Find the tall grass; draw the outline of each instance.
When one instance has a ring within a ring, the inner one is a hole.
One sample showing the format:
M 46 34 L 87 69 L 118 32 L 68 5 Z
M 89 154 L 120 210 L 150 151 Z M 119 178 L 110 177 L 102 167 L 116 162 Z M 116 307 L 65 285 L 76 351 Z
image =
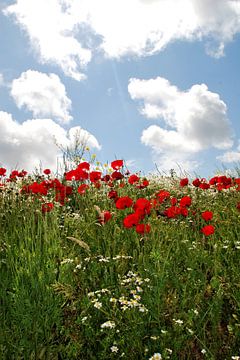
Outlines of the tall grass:
M 1 187 L 0 200 L 0 312 L 1 319 L 0 340 L 0 358 L 5 359 L 155 359 L 168 359 L 231 359 L 240 355 L 240 276 L 239 272 L 240 246 L 240 213 L 237 205 L 240 201 L 240 195 L 232 178 L 232 187 L 217 191 L 213 186 L 207 191 L 191 185 L 180 187 L 178 178 L 160 177 L 150 181 L 149 186 L 142 188 L 129 184 L 128 177 L 113 182 L 113 188 L 102 180 L 99 188 L 93 181 L 83 195 L 78 193 L 79 182 L 73 181 L 67 184 L 72 186 L 73 191 L 62 205 L 55 200 L 53 188 L 47 195 L 29 194 L 19 191 L 23 186 L 37 179 L 27 179 L 10 181 Z M 154 199 L 156 193 L 164 189 L 179 201 L 184 195 L 193 199 L 186 216 L 178 215 L 171 218 L 164 212 L 169 205 L 169 199 L 164 200 L 157 208 L 152 208 L 142 221 L 151 225 L 150 233 L 137 234 L 135 226 L 127 229 L 123 224 L 124 217 L 134 211 L 132 207 L 121 210 L 117 209 L 114 201 L 108 197 L 109 190 L 117 190 L 118 197 L 129 196 L 135 203 L 138 198 Z M 212 223 L 215 233 L 207 237 L 201 231 L 204 225 Z M 102 222 L 98 219 L 104 209 L 110 211 L 113 217 L 108 221 Z M 213 219 L 207 223 L 200 215 L 206 210 L 213 212 Z M 42 203 L 54 202 L 52 211 L 42 212 Z M 67 181 L 60 179 L 66 185 Z

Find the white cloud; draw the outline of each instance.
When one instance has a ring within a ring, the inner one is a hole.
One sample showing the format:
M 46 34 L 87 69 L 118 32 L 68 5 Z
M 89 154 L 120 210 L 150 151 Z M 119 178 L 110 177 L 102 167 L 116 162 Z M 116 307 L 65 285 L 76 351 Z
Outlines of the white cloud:
M 54 63 L 61 67 L 64 73 L 68 76 L 72 77 L 77 80 L 83 80 L 85 77 L 79 69 L 85 66 L 91 59 L 91 51 L 80 44 L 75 37 L 75 25 L 74 18 L 68 14 L 67 10 L 63 10 L 65 6 L 67 7 L 68 1 L 66 0 L 61 1 L 55 0 L 18 0 L 13 4 L 6 8 L 4 12 L 7 15 L 14 15 L 18 23 L 27 33 L 34 49 L 40 56 L 40 62 L 45 63 Z
M 27 33 L 34 49 L 40 57 L 40 61 L 54 63 L 61 67 L 65 74 L 80 81 L 84 76 L 82 72 L 91 59 L 92 52 L 102 50 L 107 57 L 119 58 L 123 56 L 143 56 L 150 55 L 163 50 L 169 43 L 178 40 L 192 41 L 197 40 L 206 40 L 206 50 L 211 56 L 219 57 L 223 55 L 225 44 L 233 40 L 234 36 L 240 32 L 240 2 L 232 0 L 138 0 L 70 0 L 16 0 L 15 4 L 8 6 L 5 10 L 5 15 L 14 15 L 17 22 Z
M 79 127 L 74 127 L 67 131 L 50 119 L 38 119 L 26 120 L 21 124 L 14 120 L 11 114 L 1 111 L 0 112 L 0 152 L 1 156 L 0 161 L 1 166 L 6 166 L 9 168 L 15 168 L 16 166 L 20 169 L 23 168 L 30 171 L 39 166 L 40 162 L 42 163 L 43 167 L 49 167 L 56 170 L 57 160 L 61 155 L 59 149 L 56 145 L 54 139 L 56 139 L 57 143 L 70 147 L 74 138 L 74 134 L 78 131 L 82 140 L 87 140 L 87 145 L 93 148 L 99 149 L 101 148 L 96 138 L 85 130 Z
M 4 79 L 2 74 L 0 72 L 0 87 L 4 85 Z
M 188 163 L 192 165 L 192 158 L 200 151 L 213 147 L 219 149 L 227 149 L 232 146 L 232 142 L 230 124 L 227 117 L 227 106 L 220 98 L 218 94 L 209 91 L 205 84 L 197 85 L 193 85 L 188 91 L 181 91 L 177 87 L 170 84 L 168 80 L 160 77 L 155 78 L 157 79 L 143 80 L 131 78 L 129 82 L 128 90 L 132 99 L 141 101 L 140 112 L 149 119 L 159 119 L 163 123 L 162 127 L 153 124 L 143 131 L 141 139 L 142 143 L 153 149 L 154 157 L 160 159 L 158 162 L 168 168 L 172 168 L 173 163 Z
M 12 82 L 11 94 L 19 108 L 25 107 L 33 113 L 34 117 L 45 117 L 54 118 L 59 121 L 67 123 L 73 118 L 69 115 L 69 111 L 71 108 L 71 100 L 67 97 L 65 87 L 58 76 L 54 74 L 47 74 L 31 70 L 27 71 L 22 73 L 20 77 Z
M 240 162 L 240 143 L 235 151 L 228 151 L 226 152 L 222 155 L 217 157 L 218 160 L 224 163 L 233 163 Z

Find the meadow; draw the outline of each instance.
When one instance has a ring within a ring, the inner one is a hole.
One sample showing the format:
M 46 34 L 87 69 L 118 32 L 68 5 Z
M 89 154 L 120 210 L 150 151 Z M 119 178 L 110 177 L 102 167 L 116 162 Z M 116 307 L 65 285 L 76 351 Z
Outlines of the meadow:
M 240 175 L 232 176 L 220 175 L 207 179 L 160 175 L 145 177 L 138 173 L 130 173 L 121 159 L 103 165 L 81 159 L 73 168 L 68 168 L 62 176 L 57 176 L 47 169 L 31 174 L 13 169 L 10 173 L 0 166 L 0 359 L 70 359 L 89 360 L 100 359 L 157 360 L 161 359 L 192 360 L 197 359 L 221 360 L 240 359 Z

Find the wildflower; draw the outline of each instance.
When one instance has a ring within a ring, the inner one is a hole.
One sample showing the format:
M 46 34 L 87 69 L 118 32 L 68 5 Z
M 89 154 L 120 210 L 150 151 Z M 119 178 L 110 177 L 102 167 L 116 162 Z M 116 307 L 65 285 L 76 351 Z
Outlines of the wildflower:
M 78 193 L 82 195 L 86 193 L 86 190 L 90 187 L 86 184 L 81 184 L 78 188 L 78 190 L 77 188 Z
M 44 203 L 46 204 L 42 204 L 42 211 L 43 213 L 50 212 L 53 208 L 54 207 L 53 203 Z
M 114 180 L 120 180 L 124 177 L 119 171 L 115 171 L 111 174 L 111 178 Z
M 51 172 L 51 170 L 49 169 L 44 169 L 43 172 L 45 175 L 49 175 Z
M 132 185 L 140 180 L 140 178 L 135 174 L 131 174 L 133 175 L 130 175 L 128 179 L 128 183 Z
M 108 321 L 102 324 L 101 325 L 102 330 L 104 328 L 108 328 L 112 329 L 115 328 L 116 325 L 114 321 Z
M 137 224 L 136 227 L 136 232 L 140 234 L 149 233 L 151 229 L 150 225 L 148 224 Z
M 151 360 L 161 360 L 162 358 L 161 354 L 160 353 L 156 353 L 150 358 L 148 359 Z
M 1 169 L 0 167 L 0 176 L 5 176 L 6 172 L 6 169 L 2 167 Z
M 101 212 L 101 214 L 98 219 L 99 223 L 104 224 L 109 221 L 112 217 L 112 215 L 109 211 L 105 210 Z
M 202 182 L 198 179 L 200 178 L 196 178 L 196 179 L 192 181 L 192 185 L 196 187 L 199 187 L 201 183 Z
M 201 229 L 201 231 L 205 236 L 208 236 L 214 234 L 215 230 L 214 226 L 210 225 L 207 225 L 205 226 Z
M 100 309 L 102 307 L 102 303 L 97 301 L 95 302 L 94 303 L 94 307 L 98 309 Z
M 126 196 L 125 197 L 121 197 L 116 201 L 116 205 L 117 209 L 123 209 L 131 207 L 133 203 L 133 201 L 130 197 Z
M 184 207 L 186 206 L 190 206 L 192 201 L 190 197 L 188 196 L 184 196 L 180 201 L 180 206 Z
M 115 170 L 119 170 L 123 165 L 123 160 L 116 160 L 111 162 L 111 167 Z
M 214 214 L 210 211 L 206 211 L 202 213 L 201 216 L 205 221 L 208 221 L 212 219 L 213 215 Z
M 124 227 L 129 228 L 133 227 L 134 226 L 138 225 L 139 219 L 138 215 L 135 213 L 133 213 L 128 215 L 124 218 L 123 223 Z
M 93 171 L 91 172 L 90 173 L 90 181 L 92 182 L 96 182 L 100 180 L 101 178 L 101 172 L 99 171 Z
M 188 178 L 184 178 L 180 180 L 180 186 L 182 187 L 187 186 L 189 181 Z
M 108 196 L 108 198 L 112 199 L 116 199 L 117 201 L 118 197 L 118 193 L 114 190 L 110 190 L 112 191 L 109 191 Z
M 119 349 L 118 348 L 118 347 L 114 345 L 115 346 L 113 346 L 110 348 L 113 353 L 117 353 Z

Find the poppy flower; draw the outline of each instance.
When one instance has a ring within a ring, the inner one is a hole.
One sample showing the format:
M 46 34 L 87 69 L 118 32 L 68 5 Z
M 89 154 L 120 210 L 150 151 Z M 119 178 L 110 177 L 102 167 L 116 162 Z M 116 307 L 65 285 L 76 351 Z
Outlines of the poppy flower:
M 1 169 L 0 167 L 0 176 L 5 176 L 6 172 L 6 169 L 2 167 Z
M 123 160 L 115 160 L 111 162 L 111 167 L 115 170 L 119 170 L 123 165 Z
M 140 180 L 140 178 L 135 174 L 131 174 L 133 175 L 130 175 L 128 179 L 128 183 L 132 185 Z
M 82 195 L 86 193 L 86 190 L 90 187 L 86 184 L 81 184 L 78 188 L 78 193 Z
M 170 201 L 172 206 L 175 206 L 177 203 L 178 202 L 177 198 L 173 197 L 170 199 Z
M 201 229 L 201 231 L 205 236 L 208 236 L 214 234 L 215 230 L 214 226 L 210 225 L 207 225 L 205 226 Z
M 107 222 L 112 218 L 112 214 L 109 211 L 105 210 L 103 211 L 102 211 L 98 219 L 99 223 L 103 225 Z
M 188 178 L 184 178 L 180 180 L 180 186 L 182 187 L 187 186 L 189 182 Z
M 90 172 L 90 181 L 93 182 L 99 181 L 101 178 L 101 172 L 97 171 L 94 171 Z
M 198 178 L 196 178 L 196 179 L 192 181 L 192 185 L 196 187 L 199 187 L 201 183 L 200 179 Z
M 137 199 L 133 207 L 135 211 L 136 212 L 140 215 L 144 217 L 145 215 L 149 215 L 151 210 L 151 203 L 148 199 L 142 198 L 138 198 L 140 199 Z
M 49 175 L 51 172 L 51 170 L 49 169 L 44 169 L 43 172 L 45 175 Z
M 134 226 L 138 225 L 139 221 L 139 218 L 137 214 L 135 213 L 133 213 L 128 215 L 124 218 L 123 223 L 124 227 L 126 228 L 130 228 Z
M 137 188 L 142 189 L 146 188 L 149 184 L 149 181 L 146 179 L 145 179 L 140 183 L 142 184 L 137 185 Z
M 210 211 L 203 211 L 205 212 L 201 213 L 201 217 L 206 221 L 210 221 L 213 217 L 213 213 Z
M 133 201 L 130 197 L 126 196 L 124 197 L 120 197 L 116 202 L 116 208 L 119 209 L 123 209 L 131 207 L 133 203 Z
M 210 185 L 207 183 L 203 182 L 199 185 L 199 189 L 200 187 L 201 189 L 206 190 L 210 188 Z
M 77 166 L 77 170 L 80 170 L 89 171 L 90 167 L 90 164 L 87 162 L 83 162 L 81 163 Z
M 124 177 L 119 171 L 115 171 L 111 174 L 111 178 L 114 180 L 120 180 Z
M 165 190 L 160 190 L 156 195 L 160 203 L 162 203 L 167 199 L 170 197 L 170 192 Z
M 169 218 L 173 218 L 181 214 L 181 208 L 176 206 L 172 206 L 168 208 L 164 211 L 164 215 L 168 217 Z
M 136 232 L 140 234 L 149 233 L 151 229 L 150 225 L 148 224 L 137 224 L 136 227 Z
M 42 204 L 42 211 L 43 213 L 50 212 L 53 208 L 54 207 L 53 203 L 46 203 Z
M 180 206 L 183 207 L 190 206 L 192 201 L 190 197 L 188 196 L 184 196 L 180 201 Z
M 110 192 L 109 190 L 108 197 L 108 198 L 113 199 L 118 199 L 118 195 L 117 191 L 113 190 L 111 190 Z

